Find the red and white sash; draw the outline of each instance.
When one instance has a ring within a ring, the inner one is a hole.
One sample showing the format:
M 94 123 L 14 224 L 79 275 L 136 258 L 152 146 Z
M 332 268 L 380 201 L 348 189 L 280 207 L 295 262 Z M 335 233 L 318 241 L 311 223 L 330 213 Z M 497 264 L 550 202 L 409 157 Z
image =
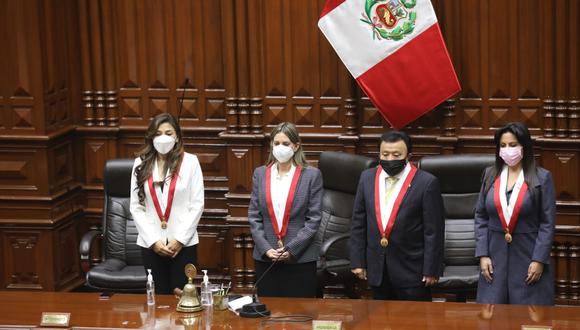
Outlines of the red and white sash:
M 506 196 L 508 168 L 504 167 L 500 175 L 496 179 L 494 183 L 494 203 L 498 212 L 499 217 L 505 232 L 506 241 L 511 242 L 513 230 L 515 228 L 523 201 L 528 188 L 527 184 L 524 180 L 524 173 L 522 169 L 515 183 L 508 203 Z
M 172 177 L 169 188 L 167 204 L 165 208 L 165 212 L 162 212 L 162 210 L 159 199 L 157 195 L 156 190 L 153 184 L 153 173 L 148 179 L 148 184 L 151 195 L 156 212 L 161 222 L 162 229 L 166 229 L 167 223 L 170 217 L 175 190 L 176 185 L 179 174 L 180 169 L 183 159 L 183 154 L 179 161 L 178 165 L 174 174 Z
M 271 183 L 271 175 L 272 167 L 275 163 L 269 165 L 266 169 L 266 176 L 265 180 L 266 190 L 266 200 L 269 213 L 273 229 L 278 239 L 278 247 L 283 247 L 283 241 L 286 234 L 287 229 L 289 221 L 291 208 L 294 198 L 296 191 L 298 180 L 300 176 L 302 170 L 300 166 L 297 166 L 293 175 L 285 206 L 284 215 L 282 221 L 282 228 L 279 228 L 278 223 L 274 209 L 272 200 Z
M 407 176 L 400 179 L 404 180 L 401 188 L 396 198 L 386 226 L 383 226 L 381 212 L 381 202 L 379 186 L 381 184 L 379 179 L 382 169 L 379 165 L 375 176 L 375 205 L 376 219 L 380 235 L 381 235 L 381 245 L 385 248 L 388 244 L 388 239 L 394 225 L 399 208 L 404 197 L 418 169 L 414 165 L 410 164 L 411 169 Z

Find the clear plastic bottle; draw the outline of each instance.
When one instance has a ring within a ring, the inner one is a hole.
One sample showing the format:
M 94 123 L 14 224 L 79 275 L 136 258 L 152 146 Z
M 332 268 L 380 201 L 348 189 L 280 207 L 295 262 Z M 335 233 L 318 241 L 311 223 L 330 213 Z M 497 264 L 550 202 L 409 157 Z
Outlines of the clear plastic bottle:
M 213 302 L 213 298 L 211 290 L 211 285 L 208 278 L 207 271 L 208 270 L 201 270 L 204 274 L 203 278 L 203 282 L 201 284 L 201 305 L 204 306 L 212 306 Z
M 146 288 L 147 300 L 147 304 L 151 306 L 151 305 L 155 305 L 155 287 L 152 274 L 151 269 L 147 269 L 148 273 L 147 278 Z
M 197 329 L 211 330 L 212 326 L 213 316 L 213 307 L 211 306 L 206 306 L 203 311 L 202 314 L 201 323 L 199 328 Z

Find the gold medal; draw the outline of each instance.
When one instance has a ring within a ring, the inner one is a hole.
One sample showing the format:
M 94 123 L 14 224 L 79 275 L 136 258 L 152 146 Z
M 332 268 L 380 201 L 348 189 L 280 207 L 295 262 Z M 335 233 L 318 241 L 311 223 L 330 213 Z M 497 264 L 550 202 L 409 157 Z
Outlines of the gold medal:
M 167 227 L 167 222 L 165 218 L 166 217 L 163 217 L 161 223 L 161 227 L 162 229 L 166 229 Z
M 512 235 L 508 232 L 507 232 L 504 237 L 506 238 L 504 239 L 508 242 L 506 243 L 511 243 L 512 241 Z
M 284 247 L 283 243 L 281 239 L 280 238 L 277 242 L 279 248 L 283 248 Z
M 386 237 L 382 237 L 380 241 L 380 245 L 383 247 L 387 247 L 389 242 L 388 243 L 388 239 Z

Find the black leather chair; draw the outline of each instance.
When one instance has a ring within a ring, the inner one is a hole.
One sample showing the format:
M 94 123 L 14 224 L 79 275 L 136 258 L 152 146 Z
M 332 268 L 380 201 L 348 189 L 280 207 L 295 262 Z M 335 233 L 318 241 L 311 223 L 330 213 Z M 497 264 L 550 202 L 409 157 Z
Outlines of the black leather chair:
M 435 293 L 445 293 L 454 294 L 457 301 L 466 301 L 468 295 L 473 296 L 476 290 L 479 273 L 479 264 L 475 254 L 474 211 L 480 190 L 483 173 L 486 167 L 491 166 L 495 160 L 494 155 L 476 154 L 464 154 L 462 155 L 449 155 L 425 156 L 419 162 L 418 167 L 434 175 L 439 179 L 445 210 L 445 229 L 444 268 L 443 275 L 433 291 Z
M 141 256 L 140 248 L 136 243 L 138 233 L 129 209 L 130 197 L 130 180 L 134 159 L 116 159 L 107 161 L 104 171 L 104 201 L 102 231 L 94 230 L 89 231 L 82 237 L 80 245 L 81 264 L 86 272 L 86 285 L 90 288 L 103 291 L 126 292 L 145 292 L 146 275 Z M 102 262 L 89 270 L 91 245 L 97 237 L 102 237 Z
M 322 220 L 315 239 L 321 244 L 320 259 L 317 266 L 318 296 L 322 298 L 325 286 L 342 286 L 347 296 L 355 299 L 356 295 L 354 288 L 356 281 L 350 270 L 350 263 L 348 245 L 352 212 L 359 179 L 362 171 L 377 164 L 377 160 L 367 157 L 340 152 L 322 152 L 320 156 L 319 167 L 322 173 L 324 192 L 322 202 Z

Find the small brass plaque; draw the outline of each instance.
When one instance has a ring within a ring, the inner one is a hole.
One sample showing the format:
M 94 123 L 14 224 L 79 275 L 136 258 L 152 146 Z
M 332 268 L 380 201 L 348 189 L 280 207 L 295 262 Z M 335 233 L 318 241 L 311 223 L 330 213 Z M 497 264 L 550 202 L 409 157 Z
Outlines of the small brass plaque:
M 315 330 L 341 330 L 342 328 L 342 323 L 341 321 L 321 320 L 313 320 L 312 323 L 312 329 Z
M 41 318 L 40 326 L 50 326 L 63 327 L 67 327 L 69 326 L 70 318 L 70 313 L 63 313 L 47 312 L 43 312 Z
M 551 326 L 533 325 L 522 325 L 521 328 L 521 330 L 552 330 L 552 328 Z

